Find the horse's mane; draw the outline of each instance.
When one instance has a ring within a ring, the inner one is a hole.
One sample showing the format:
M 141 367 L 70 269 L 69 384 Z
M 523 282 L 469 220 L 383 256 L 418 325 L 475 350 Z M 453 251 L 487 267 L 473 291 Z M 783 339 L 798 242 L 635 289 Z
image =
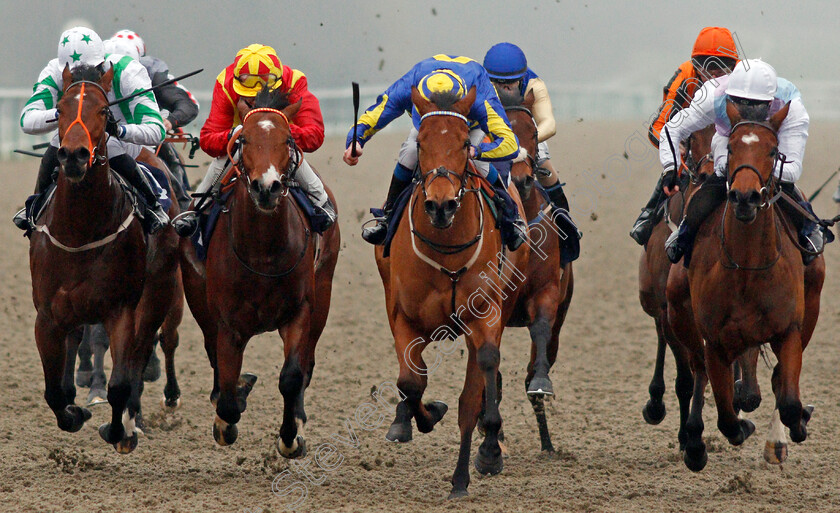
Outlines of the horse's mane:
M 524 99 L 520 93 L 516 92 L 509 92 L 503 89 L 504 90 L 498 91 L 498 95 L 500 100 L 504 108 L 522 106 Z
M 81 81 L 99 82 L 103 75 L 101 67 L 88 64 L 80 64 L 71 69 L 71 75 L 73 83 Z
M 266 88 L 262 88 L 256 95 L 254 103 L 254 108 L 270 108 L 280 110 L 290 105 L 289 97 L 290 93 L 288 92 L 283 92 L 279 89 L 270 90 Z
M 750 105 L 737 105 L 738 111 L 743 121 L 747 121 L 763 123 L 767 121 L 767 117 L 769 112 L 769 104 L 752 104 Z
M 429 100 L 439 108 L 442 110 L 451 110 L 452 106 L 461 99 L 455 92 L 449 91 L 445 92 L 437 92 L 431 94 Z

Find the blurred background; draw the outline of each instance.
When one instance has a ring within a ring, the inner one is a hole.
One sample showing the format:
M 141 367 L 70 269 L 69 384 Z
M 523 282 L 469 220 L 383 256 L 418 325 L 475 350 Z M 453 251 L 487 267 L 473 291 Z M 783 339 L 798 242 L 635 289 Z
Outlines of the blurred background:
M 840 33 L 837 29 L 840 3 L 824 0 L 794 3 L 782 0 L 740 1 L 708 0 L 686 8 L 684 2 L 648 1 L 641 2 L 544 0 L 508 2 L 482 0 L 436 1 L 380 0 L 353 1 L 335 0 L 222 2 L 218 1 L 93 1 L 0 0 L 0 45 L 5 73 L 0 74 L 0 156 L 9 158 L 11 150 L 43 140 L 21 134 L 18 116 L 42 67 L 55 56 L 59 35 L 64 29 L 80 24 L 93 28 L 105 39 L 124 27 L 138 32 L 145 41 L 148 53 L 164 60 L 176 76 L 202 67 L 206 71 L 184 82 L 201 102 L 201 114 L 190 131 L 196 133 L 208 112 L 214 79 L 242 47 L 258 41 L 275 47 L 283 63 L 303 71 L 321 102 L 329 136 L 345 133 L 352 121 L 350 81 L 361 83 L 363 108 L 373 102 L 376 95 L 419 60 L 438 53 L 465 55 L 481 61 L 489 46 L 507 40 L 523 48 L 532 67 L 548 84 L 558 121 L 601 120 L 646 120 L 656 112 L 664 86 L 678 65 L 689 58 L 694 39 L 701 28 L 710 25 L 726 26 L 734 33 L 743 55 L 763 58 L 800 88 L 812 119 L 840 120 L 840 84 L 836 81 L 840 64 Z

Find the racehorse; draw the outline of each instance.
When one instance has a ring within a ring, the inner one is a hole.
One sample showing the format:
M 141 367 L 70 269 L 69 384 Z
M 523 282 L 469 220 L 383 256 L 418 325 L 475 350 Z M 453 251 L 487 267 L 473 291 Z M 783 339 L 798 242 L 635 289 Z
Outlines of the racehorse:
M 574 284 L 572 262 L 561 265 L 559 232 L 550 215 L 551 210 L 546 208 L 546 200 L 534 187 L 538 166 L 536 161 L 538 138 L 536 123 L 531 113 L 534 100 L 533 92 L 529 92 L 524 99 L 518 95 L 514 98 L 504 94 L 499 94 L 512 128 L 519 141 L 520 147 L 527 151 L 528 157 L 525 161 L 514 163 L 511 169 L 511 176 L 522 200 L 525 216 L 529 223 L 531 255 L 528 266 L 526 281 L 520 294 L 513 314 L 506 324 L 510 327 L 528 327 L 531 338 L 531 356 L 525 381 L 526 392 L 537 419 L 542 451 L 553 452 L 553 447 L 547 425 L 543 397 L 553 395 L 553 388 L 548 374 L 556 359 L 559 346 L 559 334 L 572 299 Z
M 429 102 L 413 87 L 411 99 L 421 118 L 417 139 L 420 176 L 391 244 L 391 255 L 385 259 L 383 246 L 376 247 L 375 256 L 385 292 L 387 313 L 394 338 L 400 369 L 397 385 L 404 399 L 398 404 L 395 419 L 386 436 L 389 441 L 406 442 L 412 439 L 411 419 L 415 418 L 419 432 L 429 433 L 449 408 L 442 402 L 421 403 L 429 372 L 421 353 L 431 341 L 449 345 L 459 334 L 464 334 L 469 354 L 464 387 L 459 402 L 460 452 L 453 476 L 451 498 L 465 496 L 470 481 L 469 464 L 472 434 L 482 407 L 482 390 L 487 404 L 483 422 L 486 434 L 474 463 L 480 474 L 491 475 L 499 473 L 504 465 L 497 436 L 502 423 L 497 400 L 497 379 L 502 331 L 518 295 L 513 278 L 528 266 L 528 249 L 523 246 L 510 253 L 506 252 L 492 218 L 491 209 L 484 198 L 478 176 L 470 169 L 469 152 L 470 146 L 468 114 L 476 96 L 474 86 L 464 98 L 446 94 L 433 94 Z M 511 186 L 514 199 L 519 197 Z
M 679 193 L 671 196 L 665 206 L 666 212 L 655 226 L 640 258 L 639 269 L 639 295 L 642 309 L 655 320 L 658 343 L 654 374 L 649 387 L 650 398 L 643 409 L 643 417 L 647 423 L 657 425 L 664 419 L 666 411 L 663 399 L 665 388 L 663 375 L 666 344 L 670 347 L 676 363 L 675 391 L 679 402 L 680 416 L 678 438 L 681 451 L 685 448 L 686 439 L 685 424 L 688 417 L 693 385 L 691 354 L 676 337 L 668 320 L 666 289 L 669 272 L 682 272 L 679 268 L 672 271 L 672 265 L 664 252 L 665 240 L 681 221 L 687 200 L 714 171 L 711 142 L 716 129 L 713 124 L 693 133 L 686 142 L 686 160 L 684 174 Z M 761 398 L 755 370 L 759 349 L 755 348 L 747 351 L 736 363 L 736 371 L 744 375 L 736 385 L 735 403 L 737 408 L 749 412 L 754 411 L 760 403 Z M 695 362 L 697 366 L 702 367 L 702 357 Z
M 340 244 L 339 229 L 337 223 L 320 236 L 314 235 L 301 209 L 289 193 L 301 156 L 291 135 L 289 121 L 300 108 L 300 102 L 290 105 L 286 93 L 264 90 L 256 96 L 254 109 L 243 116 L 243 127 L 239 136 L 231 140 L 228 150 L 234 163 L 230 197 L 224 205 L 207 251 L 206 264 L 200 262 L 190 241 L 182 241 L 182 258 L 187 301 L 204 335 L 206 349 L 214 374 L 211 402 L 217 407 L 212 435 L 220 446 L 232 444 L 238 436 L 237 426 L 256 376 L 240 373 L 244 351 L 248 341 L 257 334 L 277 329 L 283 340 L 285 360 L 279 379 L 279 388 L 284 400 L 284 414 L 276 449 L 287 459 L 306 455 L 304 393 L 312 377 L 315 347 L 326 323 L 330 302 L 332 281 Z M 241 160 L 233 158 L 235 144 L 241 144 Z
M 805 440 L 812 407 L 802 407 L 799 395 L 799 380 L 803 351 L 811 338 L 819 313 L 820 294 L 825 272 L 824 260 L 821 255 L 806 267 L 791 235 L 782 233 L 785 219 L 774 205 L 780 184 L 773 170 L 785 158 L 779 154 L 777 132 L 788 112 L 788 104 L 764 122 L 742 119 L 736 107 L 730 103 L 726 110 L 732 127 L 729 139 L 728 190 L 726 201 L 704 223 L 697 236 L 690 268 L 681 276 L 672 272 L 667 287 L 669 319 L 695 357 L 704 357 L 718 412 L 718 428 L 732 445 L 739 445 L 755 431 L 752 421 L 738 417 L 733 406 L 734 386 L 730 363 L 745 350 L 768 342 L 778 360 L 771 381 L 776 400 L 776 407 L 764 456 L 771 463 L 781 463 L 788 452 L 782 424 L 789 428 L 791 440 L 798 443 Z M 700 471 L 708 458 L 702 438 L 702 393 L 694 398 L 686 425 L 687 439 L 684 461 L 691 470 Z M 690 288 L 690 300 L 686 301 L 683 291 Z
M 182 313 L 183 303 L 178 282 L 178 237 L 170 227 L 145 239 L 131 200 L 109 170 L 105 129 L 109 110 L 107 94 L 112 85 L 113 69 L 105 73 L 88 66 L 79 66 L 72 73 L 66 67 L 62 76 L 65 86 L 59 106 L 60 171 L 54 196 L 42 217 L 43 221 L 31 234 L 30 259 L 34 303 L 37 311 L 35 335 L 45 374 L 45 399 L 55 414 L 60 428 L 72 432 L 78 431 L 90 416 L 89 410 L 74 405 L 75 393 L 73 375 L 78 339 L 66 336 L 80 325 L 103 322 L 110 338 L 113 366 L 107 396 L 112 408 L 112 420 L 99 428 L 100 435 L 121 453 L 131 452 L 139 443 L 135 423 L 142 391 L 141 373 L 149 357 L 154 335 L 162 324 L 164 332 L 175 333 Z

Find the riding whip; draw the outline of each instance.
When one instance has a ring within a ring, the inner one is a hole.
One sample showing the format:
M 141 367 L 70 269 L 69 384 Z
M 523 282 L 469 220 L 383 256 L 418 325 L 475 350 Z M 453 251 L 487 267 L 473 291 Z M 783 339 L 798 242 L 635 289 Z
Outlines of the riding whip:
M 357 134 L 356 127 L 358 116 L 359 105 L 360 101 L 359 84 L 356 82 L 352 82 L 353 103 L 354 107 L 353 139 L 351 149 L 351 156 L 355 158 L 357 155 L 356 147 L 357 139 Z

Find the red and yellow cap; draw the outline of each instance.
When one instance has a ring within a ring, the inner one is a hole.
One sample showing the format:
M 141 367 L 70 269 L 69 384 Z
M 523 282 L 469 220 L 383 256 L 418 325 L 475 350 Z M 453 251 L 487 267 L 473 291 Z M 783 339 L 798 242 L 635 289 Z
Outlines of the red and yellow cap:
M 281 85 L 283 66 L 274 49 L 270 46 L 258 44 L 252 44 L 238 52 L 234 61 L 234 73 L 233 90 L 241 96 L 253 97 L 264 87 L 275 89 Z

